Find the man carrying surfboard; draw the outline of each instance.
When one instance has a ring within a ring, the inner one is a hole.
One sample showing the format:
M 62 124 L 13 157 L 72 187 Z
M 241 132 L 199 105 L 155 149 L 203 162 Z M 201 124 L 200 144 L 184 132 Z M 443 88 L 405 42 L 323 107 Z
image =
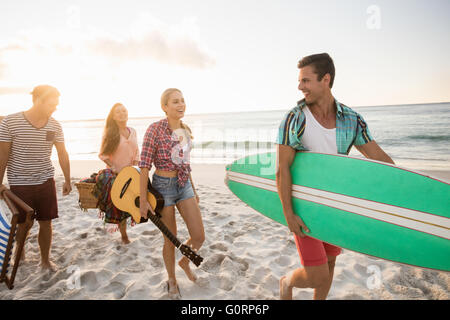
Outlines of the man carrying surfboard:
M 341 252 L 341 248 L 335 246 L 310 237 L 305 234 L 309 232 L 308 228 L 299 216 L 294 214 L 292 203 L 292 181 L 290 169 L 297 151 L 308 151 L 331 154 L 348 154 L 353 145 L 367 158 L 394 164 L 393 160 L 383 151 L 373 139 L 366 123 L 361 115 L 336 100 L 333 96 L 331 90 L 334 81 L 335 69 L 333 61 L 327 53 L 305 56 L 298 62 L 299 74 L 299 89 L 304 95 L 304 99 L 298 101 L 297 106 L 287 113 L 280 125 L 277 140 L 277 158 L 276 183 L 284 214 L 289 230 L 293 233 L 303 268 L 296 269 L 280 279 L 280 299 L 287 300 L 292 299 L 292 288 L 314 288 L 314 299 L 325 299 L 330 289 L 333 277 L 336 258 Z M 324 170 L 333 170 L 333 168 L 324 168 Z

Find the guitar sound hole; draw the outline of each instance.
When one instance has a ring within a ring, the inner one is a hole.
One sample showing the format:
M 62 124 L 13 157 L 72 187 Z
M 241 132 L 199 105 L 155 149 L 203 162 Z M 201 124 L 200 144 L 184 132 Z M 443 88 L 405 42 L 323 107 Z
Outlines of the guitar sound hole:
M 140 197 L 139 196 L 135 198 L 135 204 L 137 208 L 140 208 Z

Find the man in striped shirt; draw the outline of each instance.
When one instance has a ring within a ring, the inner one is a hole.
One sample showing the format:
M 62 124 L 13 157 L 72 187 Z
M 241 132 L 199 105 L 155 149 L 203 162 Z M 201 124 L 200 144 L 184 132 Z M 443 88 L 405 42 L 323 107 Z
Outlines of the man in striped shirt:
M 0 186 L 2 186 L 6 167 L 10 190 L 35 210 L 35 216 L 40 226 L 38 239 L 41 255 L 41 265 L 43 269 L 57 270 L 55 264 L 51 262 L 49 257 L 52 238 L 52 220 L 58 217 L 58 212 L 54 176 L 54 168 L 51 161 L 51 153 L 54 144 L 57 151 L 59 160 L 65 179 L 63 186 L 63 195 L 67 195 L 71 192 L 70 171 L 69 157 L 65 147 L 62 126 L 51 116 L 59 103 L 59 93 L 56 88 L 46 85 L 39 85 L 32 90 L 33 105 L 29 110 L 9 115 L 0 122 Z M 27 233 L 33 224 L 33 220 L 27 220 L 24 212 L 20 212 L 17 236 L 18 241 L 27 237 Z
M 297 151 L 308 151 L 332 154 L 348 154 L 353 145 L 367 158 L 390 163 L 394 163 L 390 157 L 383 151 L 373 139 L 364 120 L 361 115 L 336 100 L 331 93 L 335 72 L 333 61 L 328 54 L 324 53 L 305 57 L 299 61 L 299 89 L 304 93 L 304 99 L 298 102 L 296 107 L 288 112 L 280 125 L 277 140 L 277 161 L 276 180 L 278 192 L 289 230 L 293 233 L 303 268 L 296 269 L 280 279 L 280 299 L 292 299 L 292 291 L 293 287 L 302 288 L 314 288 L 314 299 L 326 299 L 331 286 L 336 258 L 342 252 L 340 248 L 305 235 L 310 231 L 299 216 L 294 214 L 291 198 L 292 192 L 292 182 L 290 168 L 293 162 Z

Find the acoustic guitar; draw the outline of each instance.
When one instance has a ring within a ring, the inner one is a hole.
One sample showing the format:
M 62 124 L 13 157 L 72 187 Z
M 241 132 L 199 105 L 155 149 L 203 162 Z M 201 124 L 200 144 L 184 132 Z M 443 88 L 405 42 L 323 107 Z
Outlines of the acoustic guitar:
M 142 217 L 140 211 L 140 168 L 130 166 L 122 169 L 116 177 L 111 189 L 111 198 L 114 205 L 120 210 L 129 213 L 133 218 L 136 223 L 143 223 L 149 220 Z M 148 217 L 161 231 L 175 246 L 181 253 L 187 257 L 198 267 L 204 259 L 196 253 L 188 246 L 184 244 L 175 236 L 172 233 L 160 219 L 161 217 L 160 213 L 164 206 L 164 200 L 161 194 L 151 186 L 150 180 L 148 183 L 148 188 L 147 199 L 156 215 L 154 215 L 149 209 L 148 213 Z

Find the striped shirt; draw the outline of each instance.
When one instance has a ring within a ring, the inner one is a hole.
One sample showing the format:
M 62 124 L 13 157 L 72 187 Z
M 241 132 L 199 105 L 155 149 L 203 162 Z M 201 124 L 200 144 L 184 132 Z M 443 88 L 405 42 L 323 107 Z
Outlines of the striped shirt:
M 373 140 L 367 125 L 362 116 L 350 108 L 342 104 L 335 100 L 336 108 L 336 141 L 338 153 L 347 155 L 353 145 L 359 146 L 367 143 Z M 305 114 L 303 110 L 307 103 L 303 99 L 298 102 L 296 107 L 289 111 L 283 119 L 280 125 L 276 143 L 289 146 L 299 151 L 309 151 L 302 143 L 302 136 L 304 132 L 306 124 Z
M 10 185 L 36 185 L 41 184 L 54 177 L 54 168 L 50 159 L 54 142 L 64 142 L 62 127 L 54 118 L 50 117 L 46 125 L 39 129 L 34 127 L 25 117 L 23 112 L 20 112 L 6 116 L 0 124 L 0 142 L 7 142 L 11 143 L 11 147 L 10 154 L 7 165 L 7 177 Z

